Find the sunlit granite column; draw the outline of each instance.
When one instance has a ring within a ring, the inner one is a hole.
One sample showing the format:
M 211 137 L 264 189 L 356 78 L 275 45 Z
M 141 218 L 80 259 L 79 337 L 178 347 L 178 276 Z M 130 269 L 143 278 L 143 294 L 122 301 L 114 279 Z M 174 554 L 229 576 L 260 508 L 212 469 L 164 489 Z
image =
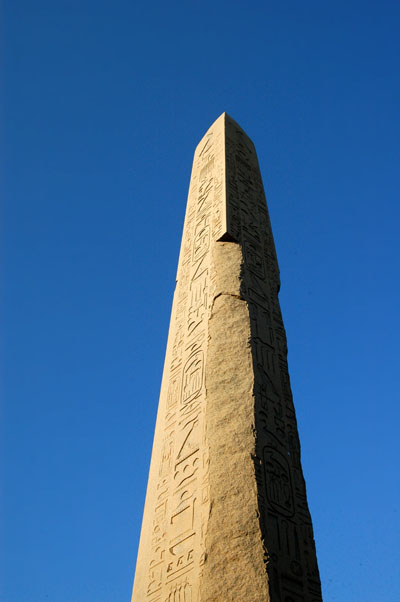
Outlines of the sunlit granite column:
M 279 272 L 266 202 L 254 145 L 236 122 L 225 113 L 212 125 L 195 150 L 170 326 L 133 592 L 132 602 L 320 602 L 322 598 L 312 529 L 300 459 L 300 447 L 288 373 L 286 338 L 279 305 Z

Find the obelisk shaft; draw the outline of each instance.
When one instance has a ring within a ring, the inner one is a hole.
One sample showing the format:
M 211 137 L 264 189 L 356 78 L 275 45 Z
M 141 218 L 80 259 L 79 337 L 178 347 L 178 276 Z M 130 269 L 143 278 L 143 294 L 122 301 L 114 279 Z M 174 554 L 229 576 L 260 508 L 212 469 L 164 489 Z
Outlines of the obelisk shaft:
M 240 127 L 224 113 L 211 127 L 196 149 L 189 192 L 166 355 L 133 593 L 133 602 L 317 602 L 322 599 L 311 522 L 300 461 L 300 451 L 286 359 L 286 339 L 278 301 L 279 272 L 264 193 L 254 146 Z

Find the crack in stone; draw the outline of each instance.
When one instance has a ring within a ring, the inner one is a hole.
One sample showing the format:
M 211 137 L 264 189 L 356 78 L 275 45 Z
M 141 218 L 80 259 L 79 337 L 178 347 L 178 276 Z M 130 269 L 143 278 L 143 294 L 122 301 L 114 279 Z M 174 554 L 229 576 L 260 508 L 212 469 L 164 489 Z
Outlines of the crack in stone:
M 213 312 L 214 302 L 215 304 L 216 299 L 220 297 L 221 296 L 229 296 L 240 300 L 246 302 L 246 300 L 241 296 L 237 294 L 226 292 L 219 292 L 213 299 L 212 304 L 210 310 L 210 318 L 212 318 Z

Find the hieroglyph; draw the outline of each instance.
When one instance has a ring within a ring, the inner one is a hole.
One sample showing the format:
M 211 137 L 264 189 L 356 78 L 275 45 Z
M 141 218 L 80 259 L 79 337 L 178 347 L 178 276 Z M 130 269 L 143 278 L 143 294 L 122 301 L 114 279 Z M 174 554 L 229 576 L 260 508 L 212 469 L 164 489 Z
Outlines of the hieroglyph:
M 313 534 L 300 460 L 300 448 L 288 374 L 286 338 L 278 300 L 279 272 L 263 187 L 254 146 L 240 127 L 225 112 L 210 128 L 195 151 L 184 226 L 171 319 L 132 600 L 136 602 L 259 602 L 321 602 L 321 593 Z M 251 382 L 244 395 L 224 397 L 225 385 L 217 386 L 222 372 L 234 390 L 240 391 L 241 382 Z M 237 404 L 239 423 L 217 416 L 224 404 Z M 212 514 L 225 511 L 230 506 L 235 509 L 230 525 Z M 215 300 L 223 295 L 230 296 L 230 309 L 217 311 Z M 229 479 L 215 478 L 214 467 L 222 464 Z M 223 345 L 218 343 L 221 321 L 226 323 Z M 242 538 L 239 553 L 229 539 Z M 226 452 L 236 436 L 233 454 Z M 230 361 L 241 368 L 229 371 Z M 239 416 L 244 407 L 249 408 L 244 418 Z M 220 448 L 225 436 L 228 445 Z

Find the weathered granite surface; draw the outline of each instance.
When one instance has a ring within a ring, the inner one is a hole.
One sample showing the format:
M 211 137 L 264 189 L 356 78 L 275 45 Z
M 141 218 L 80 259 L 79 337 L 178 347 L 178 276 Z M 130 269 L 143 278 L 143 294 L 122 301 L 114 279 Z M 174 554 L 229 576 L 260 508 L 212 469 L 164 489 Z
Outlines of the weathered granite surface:
M 279 272 L 266 203 L 254 145 L 238 125 L 225 112 L 214 123 L 200 142 L 195 152 L 166 355 L 133 592 L 132 602 L 318 602 L 322 600 L 313 534 L 300 460 L 300 447 L 288 373 L 286 338 L 278 300 Z

